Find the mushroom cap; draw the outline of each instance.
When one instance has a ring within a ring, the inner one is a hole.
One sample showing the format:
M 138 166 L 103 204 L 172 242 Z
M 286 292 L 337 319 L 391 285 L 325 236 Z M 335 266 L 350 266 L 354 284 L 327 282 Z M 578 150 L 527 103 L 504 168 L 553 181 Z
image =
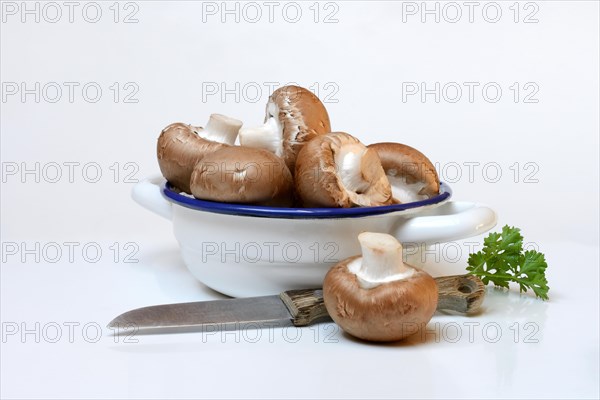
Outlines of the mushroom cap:
M 407 278 L 382 284 L 373 288 L 365 289 L 360 286 L 357 276 L 349 270 L 348 264 L 362 256 L 354 256 L 343 261 L 331 268 L 324 279 L 323 288 L 324 304 L 332 319 L 345 331 L 351 335 L 364 340 L 380 342 L 387 342 L 400 340 L 417 332 L 428 322 L 436 311 L 438 299 L 438 289 L 435 280 L 428 274 L 421 270 L 416 270 L 414 274 Z
M 331 131 L 329 116 L 325 107 L 318 97 L 309 90 L 298 86 L 288 85 L 275 90 L 270 97 L 266 109 L 265 122 L 271 117 L 277 117 L 282 127 L 283 151 L 282 157 L 290 171 L 294 171 L 296 158 L 303 145 L 316 136 L 327 133 Z
M 289 170 L 281 158 L 266 150 L 240 146 L 221 147 L 220 149 L 204 156 L 194 169 L 191 178 L 191 191 L 195 198 L 206 200 L 224 202 L 281 206 L 291 205 L 292 199 L 293 179 Z
M 397 143 L 385 142 L 368 145 L 368 147 L 375 150 L 378 154 L 382 165 L 386 173 L 389 177 L 403 179 L 405 184 L 409 185 L 421 183 L 422 184 L 417 194 L 430 197 L 439 194 L 440 186 L 439 178 L 436 169 L 429 159 L 422 153 L 413 147 L 403 144 Z M 393 178 L 391 184 L 394 186 Z
M 183 123 L 172 123 L 162 130 L 157 143 L 157 156 L 160 170 L 162 174 L 172 185 L 180 190 L 191 194 L 190 183 L 190 179 L 194 167 L 204 155 L 227 145 L 209 140 L 200 137 L 197 132 L 202 130 L 202 128 Z
M 302 148 L 297 157 L 295 173 L 296 190 L 303 204 L 308 207 L 335 207 L 374 206 L 387 205 L 391 203 L 391 188 L 376 151 L 367 148 L 356 138 L 344 132 L 334 132 L 315 137 Z M 364 188 L 356 191 L 346 187 L 341 174 L 346 172 L 336 164 L 336 157 L 344 153 L 347 149 L 361 155 L 359 169 L 355 178 L 364 184 Z

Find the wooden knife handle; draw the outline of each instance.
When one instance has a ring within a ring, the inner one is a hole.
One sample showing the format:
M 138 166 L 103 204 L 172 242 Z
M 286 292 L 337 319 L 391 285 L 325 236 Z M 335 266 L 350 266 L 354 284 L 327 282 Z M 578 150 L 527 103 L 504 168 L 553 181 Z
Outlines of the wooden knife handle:
M 280 297 L 288 309 L 292 317 L 292 323 L 296 326 L 306 326 L 311 324 L 320 320 L 330 319 L 329 315 L 324 304 L 322 289 L 301 289 L 299 290 L 291 290 L 280 293 Z
M 467 274 L 463 275 L 447 276 L 435 278 L 438 288 L 439 296 L 437 310 L 449 310 L 467 314 L 477 312 L 483 301 L 485 294 L 485 287 L 481 280 L 475 276 Z M 280 297 L 292 315 L 292 323 L 296 326 L 306 326 L 321 320 L 331 319 L 324 305 L 322 289 L 302 289 L 300 290 L 291 290 L 280 293 Z
M 438 288 L 438 301 L 437 310 L 450 310 L 462 313 L 469 314 L 474 313 L 478 311 L 485 297 L 485 286 L 480 278 L 469 274 L 461 275 L 447 276 L 435 278 Z

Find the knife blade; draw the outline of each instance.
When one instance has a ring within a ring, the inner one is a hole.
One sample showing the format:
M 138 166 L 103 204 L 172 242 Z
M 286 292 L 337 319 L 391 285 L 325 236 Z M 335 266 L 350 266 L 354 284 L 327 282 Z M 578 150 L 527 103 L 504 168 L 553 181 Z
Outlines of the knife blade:
M 317 322 L 331 320 L 323 302 L 322 289 L 302 289 L 285 291 L 279 295 L 160 305 L 138 308 L 119 315 L 108 324 L 108 329 L 134 329 L 136 333 L 154 333 L 191 332 L 201 330 L 232 330 L 249 328 L 282 327 L 294 325 L 298 327 L 310 325 Z M 479 310 L 485 294 L 484 283 L 477 277 L 468 274 L 435 278 L 438 288 L 439 297 L 437 309 L 469 314 L 475 313 Z

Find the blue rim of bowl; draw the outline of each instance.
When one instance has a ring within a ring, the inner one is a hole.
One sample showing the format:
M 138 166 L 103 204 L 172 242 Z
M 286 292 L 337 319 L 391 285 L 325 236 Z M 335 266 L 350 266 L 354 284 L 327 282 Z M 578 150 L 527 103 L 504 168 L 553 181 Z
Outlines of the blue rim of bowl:
M 196 199 L 176 192 L 170 183 L 166 182 L 162 191 L 168 200 L 187 208 L 208 212 L 242 216 L 300 219 L 331 218 L 352 218 L 369 216 L 401 211 L 442 203 L 452 196 L 452 189 L 445 183 L 440 183 L 440 194 L 425 200 L 408 203 L 384 206 L 345 208 L 296 208 L 274 207 L 216 202 Z

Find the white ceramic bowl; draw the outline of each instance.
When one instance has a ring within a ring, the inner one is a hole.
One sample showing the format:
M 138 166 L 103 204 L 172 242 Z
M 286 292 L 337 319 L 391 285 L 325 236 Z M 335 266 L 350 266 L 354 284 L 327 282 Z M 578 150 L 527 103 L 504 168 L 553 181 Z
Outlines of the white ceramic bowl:
M 132 192 L 133 199 L 142 206 L 172 221 L 176 239 L 179 243 L 183 260 L 193 275 L 200 281 L 215 290 L 233 297 L 244 297 L 274 294 L 290 289 L 320 287 L 327 270 L 341 260 L 361 253 L 357 235 L 365 231 L 390 233 L 403 242 L 418 244 L 415 248 L 423 249 L 425 245 L 462 239 L 486 232 L 496 224 L 496 213 L 488 207 L 473 203 L 448 201 L 452 190 L 442 183 L 440 195 L 424 201 L 393 206 L 342 209 L 316 209 L 277 208 L 219 203 L 199 200 L 174 192 L 161 176 L 142 181 L 135 185 Z

